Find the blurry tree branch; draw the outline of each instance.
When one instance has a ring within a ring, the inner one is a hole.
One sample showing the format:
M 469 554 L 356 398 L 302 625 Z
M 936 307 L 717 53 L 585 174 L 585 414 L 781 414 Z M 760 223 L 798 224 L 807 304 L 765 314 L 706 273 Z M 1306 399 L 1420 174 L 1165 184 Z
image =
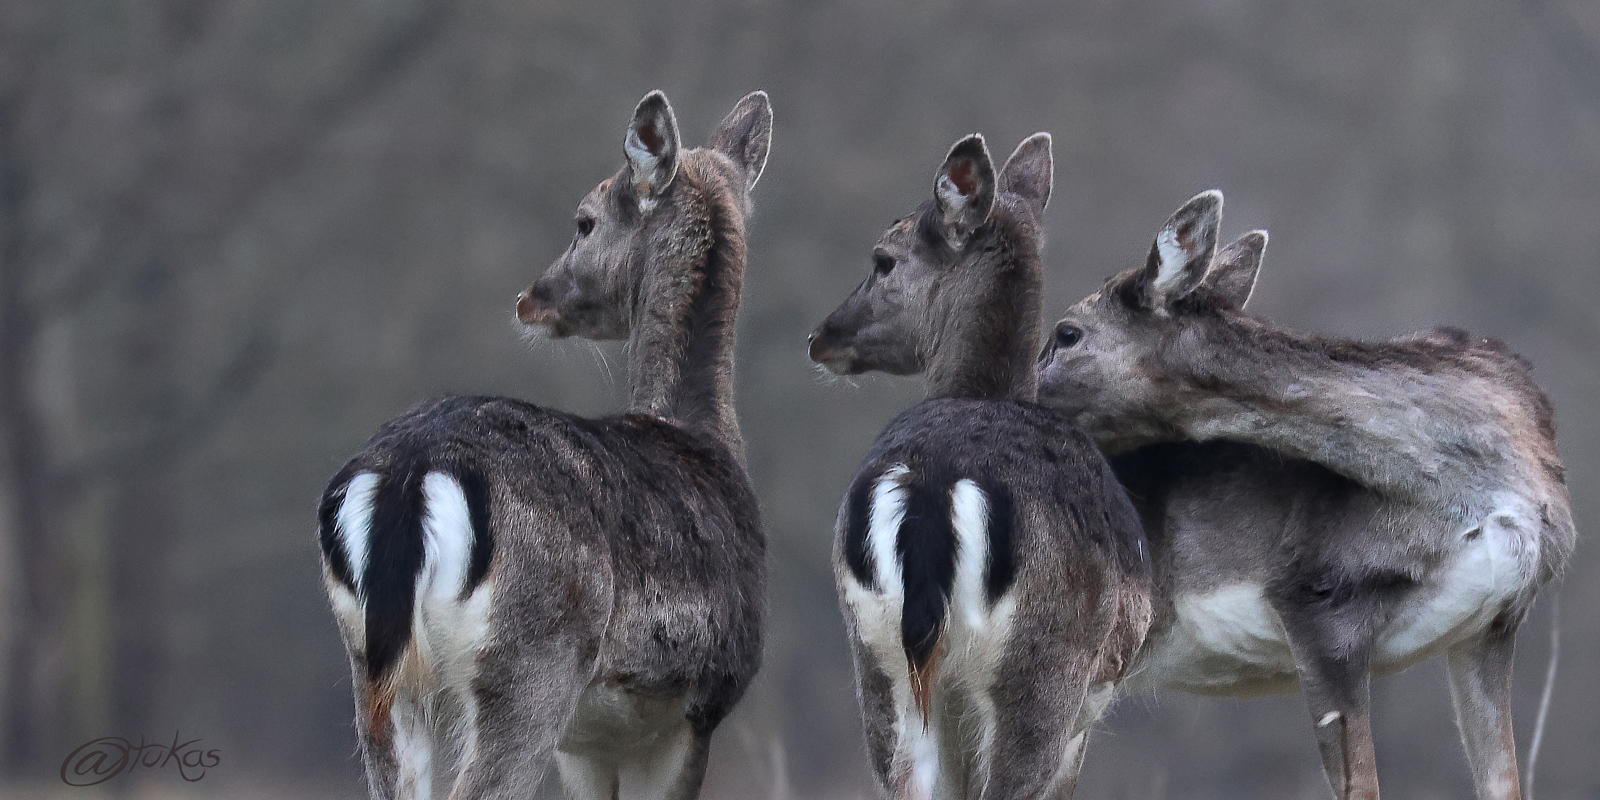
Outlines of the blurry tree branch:
M 407 74 L 407 69 L 434 48 L 447 31 L 456 0 L 425 0 L 415 12 L 387 32 L 380 34 L 355 69 L 340 82 L 304 104 L 284 138 L 265 147 L 239 175 L 232 176 L 227 193 L 214 208 L 208 225 L 191 240 L 197 253 L 210 253 L 249 216 L 264 195 L 300 173 L 315 155 L 318 146 L 352 114 Z M 150 205 L 144 196 L 119 197 L 99 229 L 95 245 L 70 277 L 56 281 L 38 301 L 40 319 L 77 309 L 125 268 L 147 262 L 152 254 L 169 245 L 145 216 Z M 133 186 L 138 195 L 160 192 L 162 172 L 169 166 L 159 158 Z M 187 270 L 199 269 L 209 262 L 200 256 L 187 262 Z
M 92 197 L 75 198 L 80 207 L 101 210 L 80 220 L 93 232 L 81 255 L 65 258 L 49 246 L 51 231 L 35 220 L 36 182 L 46 176 L 58 142 L 25 124 L 40 103 L 61 101 L 39 82 L 50 65 L 42 41 L 62 11 L 45 3 L 22 25 L 0 17 L 6 77 L 0 80 L 0 425 L 5 447 L 1 476 L 16 499 L 9 529 L 20 564 L 19 619 L 4 660 L 5 762 L 13 769 L 39 769 L 73 726 L 62 711 L 85 705 L 67 700 L 64 693 L 84 691 L 95 697 L 107 678 L 78 672 L 106 668 L 104 659 L 65 658 L 75 627 L 102 630 L 109 609 L 81 609 L 82 603 L 69 603 L 90 568 L 74 561 L 104 553 L 111 530 L 92 533 L 103 543 L 73 547 L 62 539 L 61 520 L 90 486 L 117 482 L 192 448 L 228 418 L 278 358 L 282 292 L 270 292 L 251 298 L 256 319 L 215 373 L 200 380 L 198 391 L 180 386 L 160 397 L 191 395 L 175 408 L 154 407 L 140 411 L 155 421 L 147 431 L 73 462 L 52 451 L 48 414 L 33 383 L 39 376 L 40 334 L 48 325 L 81 316 L 130 270 L 157 270 L 165 284 L 214 265 L 225 242 L 258 213 L 263 198 L 305 170 L 331 132 L 405 76 L 447 33 L 454 0 L 424 0 L 372 35 L 364 54 L 328 88 L 299 103 L 292 123 L 263 133 L 276 139 L 255 144 L 242 166 L 215 175 L 215 165 L 185 163 L 183 117 L 155 139 L 140 172 L 117 195 L 96 203 Z M 158 202 L 196 174 L 206 174 L 209 211 L 199 229 L 176 230 Z M 177 332 L 170 310 L 151 304 L 134 317 L 140 339 L 159 346 Z M 158 84 L 186 71 L 185 53 L 168 46 L 152 71 Z M 193 5 L 185 14 L 204 17 L 204 8 Z M 106 298 L 106 302 L 128 303 L 126 297 Z
M 173 458 L 207 438 L 216 427 L 230 418 L 232 413 L 276 362 L 280 345 L 276 330 L 271 326 L 261 323 L 234 352 L 226 365 L 218 371 L 200 397 L 191 399 L 184 407 L 171 411 L 158 425 L 128 441 L 116 443 L 71 465 L 58 468 L 51 477 L 55 492 L 62 495 L 82 490 L 91 481 L 116 478 L 136 469 L 145 469 Z

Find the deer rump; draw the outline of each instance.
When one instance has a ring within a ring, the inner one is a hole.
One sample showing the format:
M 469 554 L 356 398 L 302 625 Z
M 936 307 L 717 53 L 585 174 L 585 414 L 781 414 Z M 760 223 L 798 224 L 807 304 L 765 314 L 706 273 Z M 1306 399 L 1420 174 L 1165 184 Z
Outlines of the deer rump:
M 389 716 L 392 704 L 428 711 L 439 720 L 427 735 L 439 737 L 464 707 L 495 700 L 474 694 L 474 679 L 487 662 L 509 661 L 524 639 L 562 640 L 578 652 L 583 663 L 578 688 L 595 678 L 637 695 L 686 698 L 682 710 L 697 733 L 709 733 L 740 697 L 759 660 L 762 545 L 753 493 L 729 455 L 654 417 L 631 415 L 590 420 L 503 398 L 463 397 L 424 403 L 380 429 L 364 451 L 337 474 L 322 498 L 320 537 L 329 590 L 351 660 L 368 684 L 361 688 L 363 727 L 382 740 L 391 729 L 402 737 L 424 734 Z M 557 678 L 532 665 L 496 665 L 519 670 L 512 682 Z M 434 701 L 457 707 L 427 708 Z
M 949 782 L 996 787 L 1000 774 L 1053 777 L 1056 765 L 1072 757 L 1078 719 L 1093 719 L 1140 645 L 1149 619 L 1149 573 L 1137 516 L 1096 448 L 1055 412 L 1018 402 L 943 399 L 924 402 L 900 414 L 878 439 L 842 503 L 836 534 L 836 577 L 856 659 L 869 748 L 879 774 L 891 787 Z

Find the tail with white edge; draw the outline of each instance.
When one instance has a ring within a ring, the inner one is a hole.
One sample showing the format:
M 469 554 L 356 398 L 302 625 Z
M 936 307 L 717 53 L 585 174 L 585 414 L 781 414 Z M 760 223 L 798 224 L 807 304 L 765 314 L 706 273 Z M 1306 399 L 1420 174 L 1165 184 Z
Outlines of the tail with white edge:
M 487 627 L 487 591 L 481 591 L 491 558 L 488 487 L 478 474 L 459 465 L 431 465 L 424 459 L 391 452 L 388 458 L 355 460 L 337 474 L 323 495 L 319 514 L 320 540 L 330 598 L 357 667 L 361 727 L 370 765 L 379 752 L 393 753 L 401 795 L 427 796 L 433 733 L 423 723 L 431 714 L 425 700 L 443 689 L 465 690 L 470 684 L 471 655 Z
M 940 718 L 938 686 L 964 685 L 980 719 L 979 754 L 983 758 L 993 733 L 993 712 L 983 691 L 971 691 L 990 682 L 999 646 L 1006 638 L 1006 612 L 996 614 L 996 607 L 1010 588 L 1014 577 L 1011 497 L 1006 485 L 963 477 L 949 471 L 895 464 L 875 475 L 863 473 L 847 498 L 843 559 L 861 592 L 849 591 L 862 637 L 881 653 L 892 647 L 904 656 L 905 682 L 899 691 L 897 759 L 902 759 L 905 797 L 929 797 L 947 765 L 941 764 L 942 738 L 952 733 Z

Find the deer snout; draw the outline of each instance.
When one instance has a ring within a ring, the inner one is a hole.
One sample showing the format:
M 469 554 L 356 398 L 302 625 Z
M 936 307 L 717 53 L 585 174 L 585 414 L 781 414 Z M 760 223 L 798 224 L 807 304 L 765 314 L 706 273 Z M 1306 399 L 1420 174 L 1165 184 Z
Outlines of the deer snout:
M 547 324 L 555 320 L 557 313 L 551 300 L 549 287 L 536 282 L 533 286 L 518 295 L 516 306 L 517 317 L 522 322 L 530 325 Z
M 834 354 L 822 336 L 820 329 L 811 332 L 808 336 L 808 356 L 812 361 L 821 363 Z
M 850 359 L 848 349 L 839 347 L 836 343 L 839 337 L 836 332 L 829 330 L 829 324 L 825 323 L 808 336 L 808 356 L 814 362 L 822 365 L 832 372 L 842 374 L 847 371 Z

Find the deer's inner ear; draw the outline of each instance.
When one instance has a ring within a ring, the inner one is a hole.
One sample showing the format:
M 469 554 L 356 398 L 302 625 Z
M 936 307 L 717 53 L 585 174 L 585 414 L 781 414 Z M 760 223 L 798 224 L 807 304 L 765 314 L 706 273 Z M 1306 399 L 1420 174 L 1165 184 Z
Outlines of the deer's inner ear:
M 974 230 L 987 220 L 994 202 L 995 175 L 993 165 L 982 136 L 974 133 L 954 145 L 936 176 L 934 188 L 937 202 L 943 217 L 945 241 L 953 248 L 959 249 Z
M 1174 213 L 1154 239 L 1147 261 L 1144 282 L 1150 294 L 1149 301 L 1152 308 L 1163 308 L 1191 293 L 1200 283 L 1211 263 L 1215 252 L 1222 207 L 1222 194 L 1213 190 L 1198 194 Z
M 645 210 L 653 199 L 665 192 L 675 177 L 679 144 L 677 125 L 670 105 L 662 92 L 654 91 L 644 97 L 637 107 L 624 142 L 624 149 L 628 160 L 631 180 Z

